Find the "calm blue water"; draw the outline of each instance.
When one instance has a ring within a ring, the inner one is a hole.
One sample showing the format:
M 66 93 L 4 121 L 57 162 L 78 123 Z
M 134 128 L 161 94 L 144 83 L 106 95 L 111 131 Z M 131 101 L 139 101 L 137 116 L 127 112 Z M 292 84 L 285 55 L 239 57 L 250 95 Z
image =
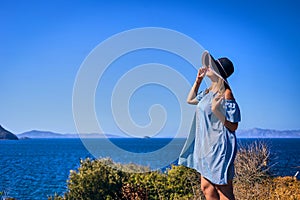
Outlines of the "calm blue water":
M 62 194 L 66 189 L 66 182 L 70 170 L 78 168 L 80 159 L 93 156 L 85 148 L 80 139 L 29 139 L 31 140 L 8 141 L 0 141 L 0 191 L 5 191 L 7 195 L 19 199 L 35 199 L 39 200 L 44 199 L 55 193 Z M 300 139 L 265 139 L 264 141 L 269 145 L 271 152 L 272 164 L 276 163 L 272 172 L 278 176 L 294 175 L 299 168 L 300 164 Z M 184 139 L 178 139 L 172 144 L 170 139 L 112 139 L 112 142 L 121 149 L 132 152 L 140 152 L 147 153 L 156 151 L 168 144 L 173 145 L 172 148 L 176 149 L 180 149 L 184 142 Z M 99 147 L 104 155 L 112 155 L 113 159 L 119 162 L 130 163 L 129 157 L 123 156 L 123 154 L 116 153 L 109 147 L 101 139 L 97 139 L 95 148 Z M 159 159 L 153 159 L 144 163 L 152 167 L 159 166 Z M 161 159 L 167 158 L 171 154 L 176 154 L 177 150 L 171 152 L 165 152 L 161 153 Z M 253 143 L 253 139 L 240 139 L 239 144 Z

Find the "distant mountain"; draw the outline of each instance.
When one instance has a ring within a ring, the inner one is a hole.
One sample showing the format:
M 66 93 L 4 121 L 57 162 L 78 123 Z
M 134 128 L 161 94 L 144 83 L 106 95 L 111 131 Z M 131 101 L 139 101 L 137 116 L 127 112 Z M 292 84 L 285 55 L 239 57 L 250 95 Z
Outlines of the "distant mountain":
M 48 131 L 43 131 L 34 130 L 26 132 L 25 132 L 21 134 L 18 134 L 19 139 L 20 138 L 22 137 L 35 138 L 57 138 L 62 137 L 62 134 L 52 132 Z M 67 135 L 64 136 L 67 137 Z
M 239 130 L 236 132 L 236 136 L 239 138 L 300 138 L 300 130 L 274 130 L 270 129 L 252 128 L 254 129 L 244 130 Z
M 19 138 L 81 138 L 79 137 L 86 138 L 97 138 L 114 137 L 118 137 L 117 135 L 107 134 L 99 134 L 95 133 L 85 134 L 81 134 L 80 136 L 77 134 L 65 134 L 57 133 L 49 131 L 45 131 L 33 130 L 31 131 L 30 131 L 19 134 L 18 135 Z
M 18 137 L 12 133 L 8 131 L 5 129 L 0 125 L 0 140 L 18 140 Z

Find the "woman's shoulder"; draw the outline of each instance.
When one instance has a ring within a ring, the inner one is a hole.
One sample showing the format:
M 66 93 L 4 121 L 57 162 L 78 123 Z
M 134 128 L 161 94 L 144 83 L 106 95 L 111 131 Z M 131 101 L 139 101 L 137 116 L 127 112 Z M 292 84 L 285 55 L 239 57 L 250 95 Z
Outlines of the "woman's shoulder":
M 234 97 L 231 89 L 227 89 L 226 88 L 225 93 L 224 95 L 226 100 L 235 100 L 235 98 Z

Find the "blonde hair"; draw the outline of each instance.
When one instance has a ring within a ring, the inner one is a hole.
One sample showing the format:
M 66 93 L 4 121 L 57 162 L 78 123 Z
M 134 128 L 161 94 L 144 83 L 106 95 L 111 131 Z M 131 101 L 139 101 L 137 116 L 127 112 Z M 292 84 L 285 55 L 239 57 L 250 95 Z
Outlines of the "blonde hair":
M 224 95 L 226 88 L 225 84 L 226 84 L 223 79 L 222 79 L 218 77 L 218 81 L 217 82 L 214 86 L 214 89 L 216 89 L 216 92 L 219 94 L 216 96 L 220 96 Z M 207 94 L 209 90 L 212 90 L 212 86 L 210 86 L 206 91 Z
M 216 86 L 215 86 L 219 95 L 224 95 L 226 88 L 225 87 L 225 83 L 223 79 L 219 78 L 217 83 Z

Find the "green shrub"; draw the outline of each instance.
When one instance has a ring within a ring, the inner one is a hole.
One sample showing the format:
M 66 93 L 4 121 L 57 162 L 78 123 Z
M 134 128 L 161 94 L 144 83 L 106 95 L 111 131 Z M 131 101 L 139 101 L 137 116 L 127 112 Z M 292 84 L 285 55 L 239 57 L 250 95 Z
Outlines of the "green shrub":
M 145 167 L 132 164 L 123 165 L 115 163 L 110 159 L 103 159 L 93 160 L 87 159 L 81 161 L 81 164 L 77 171 L 71 171 L 67 185 L 68 189 L 63 197 L 55 195 L 54 197 L 49 197 L 49 199 L 62 200 L 60 199 L 71 200 L 78 200 L 82 199 L 86 200 L 119 199 L 142 199 L 140 200 L 149 199 L 157 200 L 166 199 L 190 199 L 196 197 L 200 197 L 200 175 L 194 170 L 181 166 L 173 166 L 164 173 L 157 171 L 150 171 L 150 169 Z M 141 173 L 133 173 L 138 171 Z M 141 171 L 145 171 L 142 174 Z
M 87 160 L 81 161 L 81 165 L 77 171 L 71 171 L 68 182 L 68 190 L 65 196 L 65 200 L 93 200 L 100 199 L 98 200 L 119 199 L 121 196 L 121 191 L 122 185 L 126 178 L 125 174 L 121 170 L 117 170 L 114 166 L 117 165 L 110 159 L 104 159 L 92 161 L 89 159 L 85 159 Z
M 192 199 L 192 198 L 199 199 L 201 198 L 202 194 L 201 195 L 200 180 L 201 176 L 200 175 L 196 170 L 192 169 L 182 166 L 172 166 L 172 168 L 171 169 L 167 171 L 167 181 L 168 183 L 167 187 L 167 191 L 169 192 L 171 200 L 172 199 L 181 199 L 185 198 Z
M 125 199 L 154 199 L 152 200 L 161 199 L 191 199 L 195 197 L 200 197 L 200 174 L 195 171 L 195 170 L 187 168 L 183 166 L 173 166 L 164 173 L 157 171 L 142 173 L 134 173 L 128 174 L 128 178 L 123 188 L 123 198 L 126 197 Z

